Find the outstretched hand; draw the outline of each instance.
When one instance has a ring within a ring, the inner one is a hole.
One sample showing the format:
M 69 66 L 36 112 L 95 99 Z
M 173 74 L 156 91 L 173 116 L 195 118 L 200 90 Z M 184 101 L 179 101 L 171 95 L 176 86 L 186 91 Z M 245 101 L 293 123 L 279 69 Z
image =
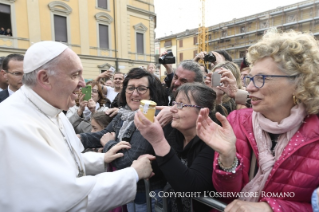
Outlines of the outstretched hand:
M 122 149 L 127 149 L 131 148 L 131 146 L 128 142 L 124 141 L 122 141 L 113 146 L 110 150 L 105 153 L 104 157 L 104 161 L 105 163 L 109 163 L 118 158 L 123 157 L 123 153 L 116 153 Z
M 221 113 L 216 113 L 216 118 L 221 122 L 222 126 L 220 126 L 210 119 L 209 114 L 209 108 L 204 108 L 200 110 L 196 125 L 196 130 L 197 134 L 206 144 L 219 153 L 224 165 L 227 166 L 232 164 L 236 155 L 236 147 L 235 145 L 236 141 L 236 137 L 233 131 L 231 126 L 225 117 L 220 114 Z

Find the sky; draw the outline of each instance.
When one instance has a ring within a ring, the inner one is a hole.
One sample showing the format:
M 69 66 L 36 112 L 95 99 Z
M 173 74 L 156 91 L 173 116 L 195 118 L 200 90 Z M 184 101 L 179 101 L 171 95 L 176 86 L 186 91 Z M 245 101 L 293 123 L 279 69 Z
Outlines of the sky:
M 200 9 L 201 7 L 200 0 L 154 0 L 155 8 L 155 12 L 157 15 L 157 22 L 155 31 L 156 33 L 156 38 L 158 38 L 181 32 L 190 29 L 197 28 L 201 22 Z M 241 18 L 277 8 L 278 7 L 293 4 L 302 1 L 300 0 L 205 0 L 205 15 L 206 13 L 205 23 L 206 27 L 221 23 L 230 21 L 236 18 Z

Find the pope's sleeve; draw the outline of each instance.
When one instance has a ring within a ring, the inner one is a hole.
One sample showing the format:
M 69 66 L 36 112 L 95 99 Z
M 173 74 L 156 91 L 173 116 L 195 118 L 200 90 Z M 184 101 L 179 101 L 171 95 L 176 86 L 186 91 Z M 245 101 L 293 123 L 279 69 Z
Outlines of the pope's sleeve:
M 88 200 L 87 211 L 108 211 L 115 207 L 125 204 L 134 200 L 136 193 L 136 172 L 134 168 L 131 167 L 113 172 L 108 172 L 96 175 L 95 177 L 97 178 L 96 183 L 92 190 L 88 196 Z
M 85 166 L 86 174 L 87 175 L 95 175 L 107 171 L 107 165 L 108 164 L 104 163 L 104 159 L 105 153 L 87 152 L 82 154 L 83 162 Z

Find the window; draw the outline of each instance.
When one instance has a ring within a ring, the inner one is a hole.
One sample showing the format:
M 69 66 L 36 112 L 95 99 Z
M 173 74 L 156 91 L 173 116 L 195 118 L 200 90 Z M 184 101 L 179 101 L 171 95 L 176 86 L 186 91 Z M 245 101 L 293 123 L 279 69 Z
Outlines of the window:
M 195 46 L 198 42 L 197 41 L 197 36 L 195 37 L 193 37 L 193 43 Z
M 133 26 L 134 30 L 135 28 L 136 42 L 136 53 L 139 54 L 145 54 L 145 46 L 144 41 L 145 37 L 144 35 L 147 30 L 148 30 L 146 26 L 141 23 L 139 23 Z
M 197 51 L 196 49 L 193 53 L 193 57 L 194 59 L 197 54 Z
M 164 44 L 164 47 L 168 47 L 172 46 L 172 40 L 166 40 Z
M 241 26 L 240 29 L 240 33 L 245 33 L 246 31 L 245 26 Z
M 57 15 L 54 15 L 54 25 L 55 41 L 64 42 L 68 43 L 67 34 L 67 22 L 66 17 L 61 16 Z
M 106 25 L 99 24 L 99 42 L 100 48 L 109 49 L 109 37 L 108 26 Z
M 241 58 L 245 57 L 246 53 L 246 51 L 240 51 L 239 54 L 240 59 Z
M 266 28 L 268 28 L 268 21 L 267 20 L 265 21 L 260 22 L 260 27 L 261 29 Z
M 63 2 L 55 1 L 53 1 L 48 4 L 49 8 L 51 12 L 50 11 L 51 19 L 51 30 L 52 40 L 54 40 L 60 42 L 71 43 L 71 39 L 70 20 L 70 16 L 68 16 L 72 13 L 72 9 L 70 6 Z
M 211 39 L 212 35 L 210 33 L 208 36 L 208 40 L 211 40 L 212 38 Z
M 182 62 L 183 60 L 183 53 L 179 53 L 179 61 Z
M 294 22 L 298 21 L 297 20 L 297 18 L 296 14 L 292 14 L 288 16 L 287 19 L 287 23 Z
M 11 10 L 10 5 L 2 4 L 0 4 L 0 27 L 3 28 L 4 28 L 5 33 L 7 29 L 10 29 L 12 33 L 11 20 Z
M 136 37 L 137 53 L 140 54 L 144 54 L 144 34 L 142 33 L 136 33 Z
M 179 47 L 183 47 L 183 40 L 179 40 Z
M 222 37 L 227 37 L 227 31 L 225 30 L 223 31 L 222 32 Z
M 108 0 L 98 0 L 98 6 L 99 8 L 108 9 Z

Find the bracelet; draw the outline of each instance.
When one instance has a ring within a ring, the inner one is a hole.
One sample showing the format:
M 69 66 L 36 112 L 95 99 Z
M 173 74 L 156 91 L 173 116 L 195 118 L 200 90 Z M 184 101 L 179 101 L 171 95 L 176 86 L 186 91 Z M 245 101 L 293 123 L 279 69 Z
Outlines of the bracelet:
M 236 173 L 236 169 L 238 165 L 238 159 L 236 156 L 234 161 L 233 164 L 229 167 L 224 167 L 221 162 L 219 156 L 218 158 L 218 164 L 220 168 L 226 172 Z

